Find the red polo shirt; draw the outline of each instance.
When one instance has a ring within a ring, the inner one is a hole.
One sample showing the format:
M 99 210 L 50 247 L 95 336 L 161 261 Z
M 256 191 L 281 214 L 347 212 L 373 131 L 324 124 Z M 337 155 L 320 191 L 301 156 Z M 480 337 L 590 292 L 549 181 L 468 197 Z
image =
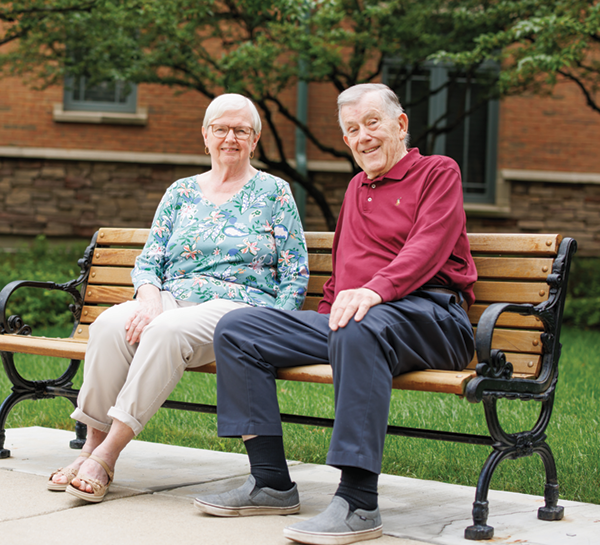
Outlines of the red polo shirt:
M 443 156 L 423 156 L 414 147 L 388 173 L 370 181 L 363 171 L 351 180 L 341 209 L 333 244 L 333 275 L 324 287 L 324 297 L 319 306 L 319 313 L 328 313 L 339 291 L 363 287 L 377 292 L 384 302 L 397 301 L 426 283 L 449 287 L 462 292 L 469 306 L 474 303 L 473 285 L 477 278 L 477 272 L 471 254 L 466 232 L 466 218 L 464 210 L 460 170 L 454 160 Z

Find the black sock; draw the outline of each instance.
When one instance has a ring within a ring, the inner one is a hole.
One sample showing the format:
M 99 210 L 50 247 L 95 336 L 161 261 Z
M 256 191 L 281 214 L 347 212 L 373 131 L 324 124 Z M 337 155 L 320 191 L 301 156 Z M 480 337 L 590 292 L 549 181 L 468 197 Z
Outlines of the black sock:
M 345 466 L 338 467 L 342 470 L 341 481 L 335 495 L 341 497 L 348 502 L 351 511 L 358 509 L 362 509 L 370 511 L 376 509 L 378 504 L 378 494 L 377 490 L 378 480 L 378 474 L 369 471 L 361 468 Z
M 257 487 L 262 488 L 266 487 L 281 491 L 285 491 L 291 489 L 293 485 L 289 473 L 286 461 L 282 436 L 259 436 L 244 442 L 248 454 L 251 468 L 251 474 L 255 477 Z

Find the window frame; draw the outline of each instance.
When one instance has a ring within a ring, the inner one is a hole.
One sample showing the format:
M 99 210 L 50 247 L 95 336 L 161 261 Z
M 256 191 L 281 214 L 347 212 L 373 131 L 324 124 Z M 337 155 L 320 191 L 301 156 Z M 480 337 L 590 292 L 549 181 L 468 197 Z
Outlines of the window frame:
M 496 186 L 497 178 L 498 133 L 499 123 L 499 99 L 489 99 L 487 106 L 487 127 L 486 131 L 484 179 L 483 192 L 475 193 L 468 191 L 468 168 L 466 173 L 462 173 L 462 177 L 464 201 L 467 203 L 494 204 L 497 198 Z M 429 92 L 440 89 L 437 93 L 430 95 L 428 99 L 428 124 L 442 118 L 437 125 L 442 128 L 446 126 L 446 119 L 441 117 L 446 113 L 448 101 L 448 89 L 445 85 L 450 79 L 449 74 L 455 67 L 449 63 L 441 63 L 425 62 L 421 68 L 429 72 Z M 384 63 L 382 78 L 384 83 L 389 84 L 391 77 L 391 71 L 407 67 L 400 59 L 387 59 Z M 437 136 L 433 146 L 433 154 L 446 155 L 446 132 Z M 484 63 L 478 71 L 482 73 L 497 72 L 499 68 L 494 62 Z M 466 124 L 463 139 L 468 143 L 469 133 L 469 122 L 470 114 L 462 122 Z M 468 146 L 463 146 L 463 158 L 468 157 Z M 465 100 L 468 100 L 470 93 L 465 93 Z M 410 133 L 410 114 L 409 116 L 409 135 Z
M 131 114 L 137 112 L 137 85 L 133 83 L 127 83 L 131 86 L 131 90 L 125 102 L 96 101 L 90 100 L 78 100 L 74 99 L 74 84 L 76 80 L 74 76 L 65 76 L 64 84 L 63 103 L 64 111 L 103 112 L 109 112 Z M 85 89 L 86 76 L 79 76 L 80 85 Z M 115 98 L 118 98 L 119 88 L 119 84 L 123 84 L 123 82 L 117 82 L 115 93 Z

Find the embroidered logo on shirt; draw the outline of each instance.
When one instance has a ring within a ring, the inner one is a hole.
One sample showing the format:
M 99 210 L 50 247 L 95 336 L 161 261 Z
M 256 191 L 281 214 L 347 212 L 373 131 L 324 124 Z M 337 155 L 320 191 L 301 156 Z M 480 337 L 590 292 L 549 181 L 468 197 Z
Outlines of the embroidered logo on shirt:
M 401 197 L 397 199 L 395 203 L 395 206 L 399 206 L 401 203 Z

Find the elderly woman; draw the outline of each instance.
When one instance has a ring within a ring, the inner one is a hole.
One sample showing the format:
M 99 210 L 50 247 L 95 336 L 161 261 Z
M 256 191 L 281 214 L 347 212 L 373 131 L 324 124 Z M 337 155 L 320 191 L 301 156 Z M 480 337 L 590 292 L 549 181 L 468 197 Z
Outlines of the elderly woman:
M 103 313 L 91 327 L 84 371 L 84 382 L 72 417 L 88 425 L 88 437 L 80 455 L 72 464 L 54 473 L 47 484 L 50 490 L 62 490 L 90 502 L 98 502 L 103 499 L 112 480 L 114 467 L 121 451 L 140 432 L 173 390 L 187 368 L 198 367 L 214 361 L 213 336 L 216 324 L 225 313 L 241 307 L 270 307 L 282 309 L 300 309 L 304 299 L 308 276 L 305 240 L 298 213 L 288 185 L 285 181 L 255 169 L 250 162 L 261 134 L 261 119 L 253 103 L 241 95 L 225 94 L 212 101 L 206 112 L 202 129 L 206 153 L 211 155 L 211 169 L 205 173 L 176 181 L 166 192 L 157 210 L 145 248 L 137 260 L 132 276 L 136 294 L 135 300 L 111 308 Z

